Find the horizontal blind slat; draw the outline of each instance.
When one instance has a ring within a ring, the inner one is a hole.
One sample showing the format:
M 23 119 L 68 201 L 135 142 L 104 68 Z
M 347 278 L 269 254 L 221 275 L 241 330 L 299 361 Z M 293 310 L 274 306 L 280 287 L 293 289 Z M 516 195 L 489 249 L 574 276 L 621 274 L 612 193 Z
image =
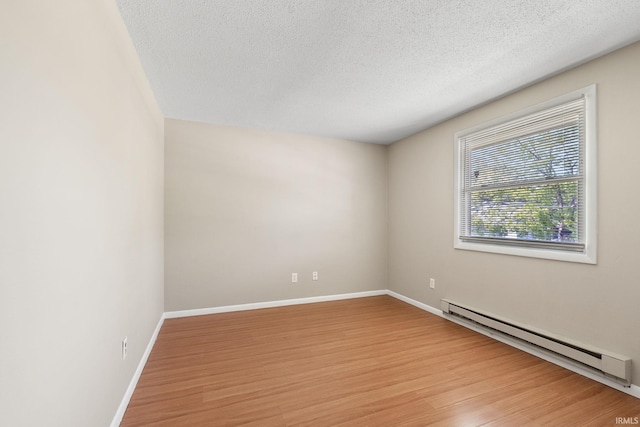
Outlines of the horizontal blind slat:
M 527 241 L 505 238 L 492 238 L 480 237 L 460 236 L 460 240 L 467 242 L 487 243 L 488 244 L 511 246 L 525 247 L 541 249 L 556 249 L 574 252 L 583 252 L 585 245 L 582 243 L 572 243 L 549 241 Z

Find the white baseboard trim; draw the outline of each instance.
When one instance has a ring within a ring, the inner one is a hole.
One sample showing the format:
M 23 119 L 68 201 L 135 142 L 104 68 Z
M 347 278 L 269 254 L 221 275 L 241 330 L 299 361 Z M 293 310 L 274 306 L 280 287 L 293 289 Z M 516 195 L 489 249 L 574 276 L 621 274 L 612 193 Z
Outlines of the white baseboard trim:
M 397 293 L 393 291 L 387 290 L 388 295 L 407 303 L 422 309 L 430 313 L 441 317 L 494 339 L 538 357 L 576 373 L 584 376 L 608 386 L 625 393 L 640 399 L 640 386 L 632 384 L 630 387 L 625 387 L 614 381 L 596 374 L 586 369 L 563 360 L 545 352 L 510 339 L 497 334 L 493 334 L 488 330 L 473 325 L 444 315 L 442 311 L 426 304 Z
M 402 295 L 390 290 L 387 290 L 387 295 L 391 296 L 402 301 L 415 306 L 438 316 L 443 317 L 443 313 L 442 310 L 437 309 L 426 304 L 412 299 L 403 295 Z
M 158 335 L 165 318 L 163 314 L 160 318 L 158 323 L 142 356 L 140 361 L 120 404 L 115 415 L 109 427 L 119 427 L 127 408 L 147 361 Z
M 640 399 L 640 386 L 638 386 L 633 384 L 628 388 L 630 389 L 628 393 L 629 394 L 635 397 Z
M 340 300 L 358 298 L 373 296 L 386 295 L 388 290 L 377 290 L 373 291 L 367 291 L 352 293 L 323 296 L 312 297 L 255 303 L 214 307 L 209 308 L 185 310 L 165 312 L 164 319 L 196 316 L 200 315 L 215 314 L 229 312 L 251 310 L 278 307 L 292 305 L 305 304 Z

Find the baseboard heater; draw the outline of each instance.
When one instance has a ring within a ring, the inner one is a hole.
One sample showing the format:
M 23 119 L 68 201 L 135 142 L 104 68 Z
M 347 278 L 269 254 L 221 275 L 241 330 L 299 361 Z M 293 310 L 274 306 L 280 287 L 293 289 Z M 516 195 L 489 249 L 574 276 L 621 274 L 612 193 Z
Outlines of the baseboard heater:
M 626 386 L 631 385 L 631 358 L 614 354 L 571 341 L 561 337 L 504 319 L 497 316 L 481 312 L 475 309 L 458 304 L 448 300 L 442 299 L 441 306 L 443 313 L 491 331 L 497 331 L 502 334 L 533 345 L 580 364 L 585 365 Z

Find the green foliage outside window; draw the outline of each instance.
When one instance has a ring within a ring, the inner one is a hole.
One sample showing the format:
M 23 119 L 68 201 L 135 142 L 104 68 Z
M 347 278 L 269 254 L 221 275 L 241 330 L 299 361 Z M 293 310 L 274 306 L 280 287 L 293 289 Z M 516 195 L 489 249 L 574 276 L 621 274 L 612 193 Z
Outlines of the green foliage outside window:
M 577 125 L 571 125 L 500 143 L 474 148 L 470 154 L 470 204 L 471 236 L 514 238 L 534 240 L 575 242 L 578 238 L 578 208 L 580 156 Z

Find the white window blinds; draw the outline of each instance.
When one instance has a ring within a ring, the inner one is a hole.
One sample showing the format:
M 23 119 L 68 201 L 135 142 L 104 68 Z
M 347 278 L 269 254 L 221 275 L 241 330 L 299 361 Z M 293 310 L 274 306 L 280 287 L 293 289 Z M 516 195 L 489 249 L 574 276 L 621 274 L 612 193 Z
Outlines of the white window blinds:
M 583 252 L 585 247 L 584 231 L 585 201 L 585 96 L 512 120 L 463 135 L 459 137 L 460 168 L 459 239 L 463 241 Z

